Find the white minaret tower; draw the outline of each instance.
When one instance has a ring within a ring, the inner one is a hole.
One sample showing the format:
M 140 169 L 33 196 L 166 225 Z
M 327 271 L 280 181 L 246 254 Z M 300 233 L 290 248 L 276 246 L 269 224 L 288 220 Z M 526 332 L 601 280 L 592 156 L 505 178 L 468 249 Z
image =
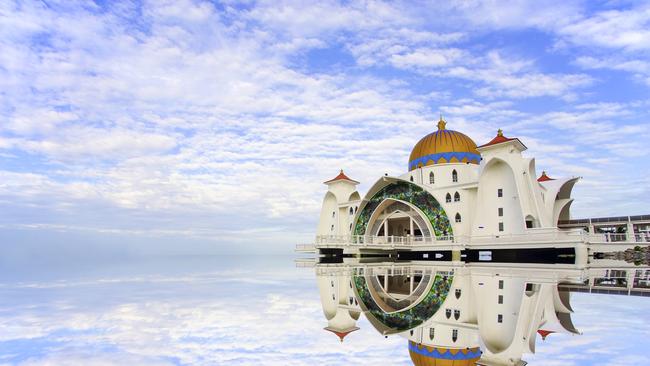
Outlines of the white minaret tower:
M 350 235 L 352 232 L 353 221 L 360 202 L 360 196 L 356 188 L 359 182 L 351 179 L 344 174 L 342 169 L 338 176 L 323 183 L 328 186 L 328 190 L 324 197 L 321 214 L 317 231 L 317 235 Z

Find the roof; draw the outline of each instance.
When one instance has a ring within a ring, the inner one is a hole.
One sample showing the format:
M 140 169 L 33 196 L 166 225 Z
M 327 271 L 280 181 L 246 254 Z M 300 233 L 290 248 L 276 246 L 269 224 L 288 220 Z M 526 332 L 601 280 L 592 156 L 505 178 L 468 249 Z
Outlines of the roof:
M 516 138 L 509 138 L 503 135 L 503 130 L 499 129 L 496 136 L 489 142 L 483 145 L 479 146 L 480 147 L 485 147 L 494 145 L 514 140 L 516 140 Z
M 409 353 L 412 361 L 415 366 L 474 366 L 481 357 L 482 352 L 479 347 L 459 349 L 428 346 L 409 341 Z
M 328 184 L 333 183 L 337 181 L 348 181 L 357 184 L 361 183 L 359 182 L 354 180 L 345 175 L 342 169 L 341 168 L 339 175 L 332 179 L 324 182 L 324 184 Z
M 357 327 L 355 327 L 345 331 L 338 331 L 328 327 L 324 328 L 322 328 L 335 334 L 339 337 L 340 341 L 343 342 L 344 338 L 349 334 L 354 331 L 361 329 Z
M 543 182 L 547 181 L 556 180 L 554 179 L 549 177 L 546 173 L 546 171 L 543 171 L 541 176 L 536 180 L 539 182 Z
M 438 130 L 423 137 L 413 148 L 409 158 L 409 171 L 422 167 L 436 164 L 459 163 L 468 163 L 479 164 L 481 159 L 480 153 L 476 149 L 476 145 L 474 141 L 466 135 L 460 132 L 446 129 L 446 122 L 441 118 L 438 124 Z
M 556 332 L 552 331 L 544 330 L 541 329 L 536 332 L 540 335 L 541 335 L 543 340 L 545 340 L 548 335 Z

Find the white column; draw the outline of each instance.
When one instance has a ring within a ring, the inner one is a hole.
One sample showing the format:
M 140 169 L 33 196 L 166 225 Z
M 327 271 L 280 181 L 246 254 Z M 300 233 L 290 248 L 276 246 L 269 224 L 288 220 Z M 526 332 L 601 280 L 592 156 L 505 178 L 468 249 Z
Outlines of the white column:
M 627 234 L 627 241 L 631 242 L 635 242 L 636 240 L 634 232 L 634 226 L 630 219 L 630 217 L 628 217 L 627 228 L 626 232 Z

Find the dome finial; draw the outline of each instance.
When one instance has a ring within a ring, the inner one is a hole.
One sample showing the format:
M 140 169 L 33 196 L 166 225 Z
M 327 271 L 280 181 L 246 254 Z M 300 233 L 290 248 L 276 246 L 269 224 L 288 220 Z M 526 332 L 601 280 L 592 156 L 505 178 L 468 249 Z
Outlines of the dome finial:
M 438 130 L 445 130 L 446 128 L 446 123 L 443 118 L 442 115 L 443 114 L 440 114 L 440 118 L 437 125 L 438 126 Z
M 501 136 L 502 138 L 503 134 L 503 130 L 502 129 L 498 129 L 497 134 L 497 136 Z

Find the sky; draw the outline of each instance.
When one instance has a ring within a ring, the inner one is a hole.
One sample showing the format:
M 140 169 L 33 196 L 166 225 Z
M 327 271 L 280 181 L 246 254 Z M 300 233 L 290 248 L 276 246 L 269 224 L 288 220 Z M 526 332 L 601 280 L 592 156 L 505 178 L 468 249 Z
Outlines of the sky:
M 409 152 L 421 137 L 435 130 L 440 113 L 448 121 L 447 128 L 464 132 L 480 145 L 490 140 L 501 127 L 507 137 L 519 137 L 528 148 L 527 156 L 535 157 L 538 174 L 545 169 L 551 177 L 583 176 L 574 190 L 573 217 L 648 214 L 650 191 L 650 3 L 642 1 L 510 1 L 507 6 L 497 1 L 384 2 L 216 1 L 15 1 L 0 0 L 0 241 L 39 249 L 49 243 L 102 250 L 108 247 L 128 251 L 151 248 L 180 253 L 190 247 L 208 251 L 281 253 L 312 239 L 326 187 L 321 183 L 336 176 L 341 168 L 360 183 L 361 195 L 383 174 L 399 175 L 407 170 Z

